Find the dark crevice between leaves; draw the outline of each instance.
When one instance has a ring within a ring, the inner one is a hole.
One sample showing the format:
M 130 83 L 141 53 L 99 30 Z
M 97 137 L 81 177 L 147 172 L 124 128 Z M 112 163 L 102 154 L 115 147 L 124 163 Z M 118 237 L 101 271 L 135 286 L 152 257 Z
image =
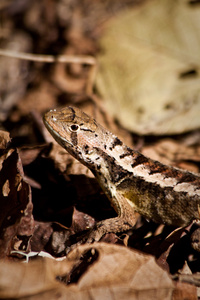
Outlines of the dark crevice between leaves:
M 77 283 L 80 279 L 85 273 L 90 266 L 97 260 L 99 256 L 99 252 L 94 248 L 91 247 L 91 248 L 81 255 L 80 259 L 74 267 L 71 272 L 68 276 L 61 277 L 57 277 L 57 281 L 58 280 L 68 285 L 73 283 Z

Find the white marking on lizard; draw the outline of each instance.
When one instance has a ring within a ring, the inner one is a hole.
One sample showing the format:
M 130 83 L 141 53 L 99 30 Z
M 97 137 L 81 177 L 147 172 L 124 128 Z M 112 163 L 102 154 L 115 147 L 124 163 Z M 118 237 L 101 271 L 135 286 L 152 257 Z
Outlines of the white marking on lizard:
M 144 165 L 142 164 L 133 168 L 132 171 L 134 174 L 134 176 L 141 176 L 145 181 L 154 183 L 154 181 L 157 185 L 158 183 L 161 187 L 165 187 L 169 186 L 174 187 L 177 183 L 177 182 L 176 178 L 168 177 L 164 177 L 166 176 L 161 173 L 157 173 L 150 175 L 150 169 Z
M 188 195 L 191 196 L 199 195 L 200 197 L 200 190 L 198 189 L 197 188 L 195 185 L 190 185 L 192 184 L 184 182 L 182 183 L 177 184 L 174 188 L 174 191 L 179 192 L 187 192 Z
M 134 176 L 139 176 L 144 178 L 145 180 L 149 178 L 150 169 L 143 164 L 141 164 L 137 166 L 132 168 L 132 173 L 133 171 Z

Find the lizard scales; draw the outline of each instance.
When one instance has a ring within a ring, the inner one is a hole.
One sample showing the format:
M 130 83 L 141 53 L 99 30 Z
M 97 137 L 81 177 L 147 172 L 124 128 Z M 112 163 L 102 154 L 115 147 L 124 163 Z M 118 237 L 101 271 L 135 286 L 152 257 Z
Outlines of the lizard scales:
M 100 236 L 107 232 L 118 232 L 128 229 L 134 225 L 136 220 L 134 212 L 136 211 L 148 219 L 158 223 L 182 227 L 187 225 L 195 219 L 199 219 L 200 191 L 200 176 L 196 174 L 173 167 L 165 165 L 146 157 L 140 153 L 131 149 L 125 145 L 114 135 L 99 124 L 93 119 L 79 109 L 74 107 L 68 107 L 60 110 L 52 110 L 46 113 L 44 117 L 44 123 L 51 134 L 60 145 L 65 148 L 68 152 L 92 171 L 117 213 L 118 217 L 102 221 L 97 224 L 97 230 Z

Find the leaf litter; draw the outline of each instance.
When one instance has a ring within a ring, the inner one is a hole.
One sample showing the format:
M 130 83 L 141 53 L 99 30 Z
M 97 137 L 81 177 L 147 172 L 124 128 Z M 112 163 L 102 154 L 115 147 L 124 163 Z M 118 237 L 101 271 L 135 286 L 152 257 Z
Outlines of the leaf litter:
M 199 134 L 197 130 L 190 133 L 174 137 L 140 136 L 121 127 L 111 116 L 98 94 L 85 95 L 89 71 L 88 66 L 81 63 L 73 64 L 48 64 L 44 62 L 27 62 L 0 56 L 1 63 L 4 67 L 4 76 L 8 80 L 0 88 L 1 97 L 0 166 L 0 227 L 0 274 L 0 298 L 27 299 L 55 298 L 66 299 L 87 299 L 91 298 L 126 299 L 196 299 L 199 283 L 199 254 L 190 247 L 190 236 L 193 227 L 186 229 L 176 229 L 148 222 L 138 216 L 138 221 L 135 229 L 118 235 L 108 233 L 99 244 L 79 246 L 66 255 L 66 249 L 73 243 L 80 239 L 82 233 L 93 227 L 96 221 L 116 215 L 106 197 L 100 189 L 91 172 L 53 142 L 43 126 L 41 116 L 45 111 L 58 106 L 76 105 L 94 117 L 100 123 L 119 136 L 127 145 L 163 162 L 199 172 Z M 103 4 L 86 0 L 81 3 L 77 1 L 56 1 L 48 0 L 46 6 L 42 6 L 40 1 L 8 2 L 0 8 L 4 30 L 0 39 L 1 48 L 17 51 L 53 55 L 94 55 L 98 53 L 98 40 L 103 23 L 111 17 L 130 5 L 130 1 Z M 20 48 L 12 47 L 13 34 L 16 38 L 15 45 L 20 45 L 21 36 L 24 40 Z M 137 6 L 143 6 L 142 1 L 137 1 Z M 93 14 L 87 14 L 92 8 Z M 186 264 L 190 272 L 186 272 Z M 28 264 L 22 264 L 28 259 Z M 51 255 L 51 259 L 44 256 Z M 17 30 L 21 35 L 16 35 Z

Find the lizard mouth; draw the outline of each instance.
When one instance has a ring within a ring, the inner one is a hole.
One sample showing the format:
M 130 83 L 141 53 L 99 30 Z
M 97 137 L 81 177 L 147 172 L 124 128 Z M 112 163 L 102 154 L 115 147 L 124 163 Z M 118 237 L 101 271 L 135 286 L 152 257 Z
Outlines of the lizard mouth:
M 73 147 L 73 145 L 70 141 L 66 139 L 62 136 L 56 131 L 54 130 L 53 126 L 50 125 L 49 122 L 44 119 L 43 118 L 44 122 L 44 123 L 47 129 L 50 133 L 55 139 L 62 147 L 66 148 L 66 144 L 71 145 L 69 146 Z

